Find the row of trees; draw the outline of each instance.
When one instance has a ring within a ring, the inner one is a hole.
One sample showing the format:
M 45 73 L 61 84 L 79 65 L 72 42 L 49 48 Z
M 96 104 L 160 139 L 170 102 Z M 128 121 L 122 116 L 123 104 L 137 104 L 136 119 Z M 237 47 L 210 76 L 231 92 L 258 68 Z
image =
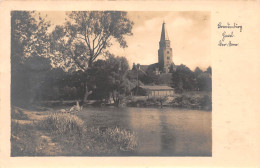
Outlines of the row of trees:
M 211 67 L 208 67 L 207 70 L 203 71 L 198 67 L 193 71 L 191 70 L 186 66 L 182 64 L 183 65 L 175 66 L 175 68 L 169 73 L 159 74 L 155 74 L 153 70 L 149 69 L 145 72 L 141 70 L 137 69 L 131 70 L 135 73 L 134 74 L 130 73 L 128 78 L 138 79 L 142 84 L 151 85 L 168 85 L 174 87 L 177 92 L 181 92 L 185 90 L 188 91 L 211 91 L 212 87 L 212 80 Z
M 126 77 L 127 72 L 129 68 L 127 60 L 123 57 L 116 57 L 111 54 L 104 60 L 98 60 L 93 63 L 92 67 L 85 72 L 81 70 L 69 72 L 65 72 L 62 68 L 54 68 L 48 70 L 45 76 L 42 80 L 40 87 L 38 89 L 42 94 L 37 93 L 35 100 L 39 99 L 42 100 L 70 100 L 81 99 L 85 97 L 84 91 L 85 83 L 87 80 L 87 86 L 91 92 L 89 92 L 90 96 L 88 96 L 88 99 L 101 100 L 105 100 L 109 101 L 112 97 L 116 105 L 119 105 L 123 97 L 130 93 L 131 84 Z

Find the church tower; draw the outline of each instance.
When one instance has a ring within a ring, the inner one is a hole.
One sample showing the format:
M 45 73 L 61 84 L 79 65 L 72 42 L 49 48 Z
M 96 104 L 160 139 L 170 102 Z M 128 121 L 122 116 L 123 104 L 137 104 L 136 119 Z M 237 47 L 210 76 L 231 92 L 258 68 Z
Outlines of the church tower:
M 158 56 L 159 70 L 165 73 L 167 73 L 169 72 L 169 68 L 172 64 L 172 48 L 170 46 L 170 41 L 167 32 L 166 28 L 166 24 L 164 21 L 162 25 L 161 38 L 159 44 Z

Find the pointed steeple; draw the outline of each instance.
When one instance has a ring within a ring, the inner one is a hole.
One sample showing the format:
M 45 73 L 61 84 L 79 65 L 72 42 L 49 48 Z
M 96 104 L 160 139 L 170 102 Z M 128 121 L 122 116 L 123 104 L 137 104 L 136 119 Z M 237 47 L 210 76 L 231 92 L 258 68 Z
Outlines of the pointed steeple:
M 172 49 L 170 43 L 171 43 L 168 36 L 166 28 L 166 24 L 164 21 L 162 25 L 161 38 L 159 44 L 158 57 L 158 61 L 159 69 L 161 72 L 168 73 L 169 68 L 173 62 L 172 61 Z
M 162 41 L 169 40 L 168 34 L 166 28 L 166 24 L 163 20 L 161 35 L 161 39 L 159 40 Z

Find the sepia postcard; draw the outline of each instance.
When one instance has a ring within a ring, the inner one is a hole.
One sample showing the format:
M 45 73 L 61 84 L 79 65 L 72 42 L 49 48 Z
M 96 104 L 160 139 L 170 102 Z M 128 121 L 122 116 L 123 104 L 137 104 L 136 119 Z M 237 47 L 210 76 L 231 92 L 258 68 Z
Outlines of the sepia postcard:
M 9 1 L 0 2 L 1 69 L 0 73 L 1 83 L 0 99 L 1 119 L 0 163 L 2 167 L 174 167 L 200 166 L 207 167 L 260 167 L 260 162 L 260 108 L 258 104 L 260 97 L 260 58 L 259 54 L 260 42 L 260 1 L 96 1 Z

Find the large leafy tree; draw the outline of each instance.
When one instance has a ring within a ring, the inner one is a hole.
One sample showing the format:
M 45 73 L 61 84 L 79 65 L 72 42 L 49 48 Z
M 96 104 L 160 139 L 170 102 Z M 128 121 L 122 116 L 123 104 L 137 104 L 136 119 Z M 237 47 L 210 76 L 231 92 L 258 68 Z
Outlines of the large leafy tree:
M 78 12 L 73 12 L 67 13 L 68 18 L 66 23 L 62 26 L 56 26 L 55 30 L 52 33 L 52 41 L 51 50 L 53 54 L 53 59 L 57 65 L 65 67 L 63 68 L 77 68 L 86 71 L 100 55 L 102 55 L 106 48 L 112 45 L 115 41 L 119 43 L 122 48 L 128 47 L 125 39 L 125 35 L 132 35 L 132 29 L 133 23 L 127 17 L 127 13 L 118 11 L 82 11 Z
M 45 19 L 38 14 L 34 12 L 24 11 L 12 11 L 11 14 L 11 71 L 12 75 L 11 82 L 11 94 L 12 102 L 15 103 L 15 100 L 28 100 L 30 95 L 28 91 L 32 90 L 29 81 L 30 75 L 26 72 L 30 72 L 35 69 L 42 69 L 49 68 L 49 63 L 47 59 L 44 59 L 44 57 L 48 57 L 49 48 L 48 37 L 48 29 L 50 25 Z M 35 62 L 40 64 L 40 66 L 35 65 Z
M 25 11 L 12 11 L 11 14 L 11 57 L 13 62 L 11 63 L 18 63 L 16 64 L 23 63 L 26 59 L 27 58 L 33 56 L 46 57 L 48 56 L 49 44 L 49 37 L 47 32 L 49 27 L 50 27 L 50 23 L 45 20 L 46 19 L 42 17 L 38 14 L 32 11 L 33 12 Z
M 106 52 L 109 51 L 105 50 L 115 42 L 118 42 L 122 48 L 128 47 L 124 36 L 132 35 L 132 30 L 133 22 L 128 19 L 126 12 L 114 11 L 80 11 L 78 12 L 71 12 L 67 13 L 68 18 L 66 23 L 62 26 L 56 26 L 55 30 L 52 32 L 51 39 L 51 47 L 52 59 L 54 64 L 68 70 L 74 70 L 79 69 L 85 72 L 90 69 L 91 69 L 95 60 Z M 86 100 L 90 92 L 89 91 L 90 86 L 85 81 L 85 95 L 83 100 Z

